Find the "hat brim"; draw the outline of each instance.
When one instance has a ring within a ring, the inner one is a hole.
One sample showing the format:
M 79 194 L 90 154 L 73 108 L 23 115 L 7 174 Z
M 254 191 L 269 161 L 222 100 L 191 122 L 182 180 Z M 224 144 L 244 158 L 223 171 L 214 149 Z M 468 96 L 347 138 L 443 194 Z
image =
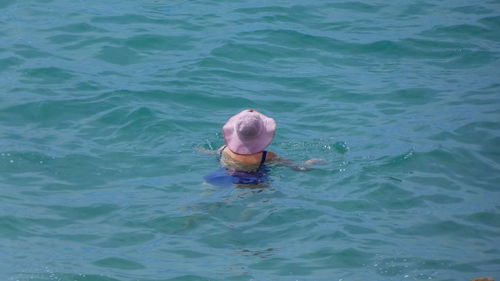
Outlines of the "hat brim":
M 256 113 L 259 114 L 263 122 L 264 127 L 258 137 L 252 140 L 248 141 L 242 140 L 238 135 L 235 128 L 240 116 L 243 114 L 247 114 L 246 110 L 235 115 L 229 119 L 223 127 L 223 133 L 226 144 L 230 150 L 238 154 L 252 154 L 260 152 L 270 145 L 274 137 L 276 128 L 276 124 L 274 119 L 268 117 L 261 113 Z

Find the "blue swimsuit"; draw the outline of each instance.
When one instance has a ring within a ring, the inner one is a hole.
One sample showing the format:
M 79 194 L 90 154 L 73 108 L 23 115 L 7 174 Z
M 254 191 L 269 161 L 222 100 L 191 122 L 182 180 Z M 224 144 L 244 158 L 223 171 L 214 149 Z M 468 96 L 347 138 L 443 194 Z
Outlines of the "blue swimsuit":
M 205 176 L 204 179 L 209 183 L 216 186 L 230 186 L 235 184 L 252 185 L 257 185 L 268 181 L 268 175 L 267 177 L 268 168 L 264 165 L 267 155 L 267 151 L 263 151 L 262 156 L 258 169 L 255 171 L 250 172 L 242 171 L 231 171 L 225 168 L 221 168 Z M 222 154 L 225 147 L 220 151 L 219 158 L 222 157 Z

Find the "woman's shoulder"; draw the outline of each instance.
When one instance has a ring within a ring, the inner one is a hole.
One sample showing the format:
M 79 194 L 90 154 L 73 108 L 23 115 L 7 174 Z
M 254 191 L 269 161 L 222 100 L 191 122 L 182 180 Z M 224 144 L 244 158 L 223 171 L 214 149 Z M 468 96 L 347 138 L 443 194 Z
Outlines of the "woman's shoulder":
M 280 157 L 275 153 L 271 151 L 267 151 L 266 157 L 266 161 L 271 161 L 276 159 Z

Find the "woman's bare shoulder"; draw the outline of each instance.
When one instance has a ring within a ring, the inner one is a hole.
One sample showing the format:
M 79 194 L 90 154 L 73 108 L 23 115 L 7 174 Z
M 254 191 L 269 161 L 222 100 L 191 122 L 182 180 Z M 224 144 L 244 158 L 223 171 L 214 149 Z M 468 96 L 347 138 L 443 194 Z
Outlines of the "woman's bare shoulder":
M 280 157 L 280 156 L 275 153 L 271 151 L 267 151 L 266 159 L 269 161 L 276 160 Z

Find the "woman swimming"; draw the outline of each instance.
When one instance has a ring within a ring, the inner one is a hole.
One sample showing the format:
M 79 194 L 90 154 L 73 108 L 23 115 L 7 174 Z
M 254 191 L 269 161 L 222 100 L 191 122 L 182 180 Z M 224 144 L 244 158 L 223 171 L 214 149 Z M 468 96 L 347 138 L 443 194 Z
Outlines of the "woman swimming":
M 215 152 L 219 154 L 222 168 L 206 176 L 207 182 L 219 185 L 222 183 L 241 185 L 261 185 L 268 182 L 266 162 L 289 167 L 295 170 L 305 171 L 311 168 L 304 167 L 322 162 L 324 160 L 318 159 L 311 159 L 305 162 L 301 165 L 290 160 L 281 157 L 271 151 L 264 150 L 271 144 L 275 134 L 276 124 L 274 119 L 268 117 L 263 114 L 252 109 L 247 109 L 231 117 L 223 127 L 223 131 L 224 139 L 226 144 L 215 151 L 209 151 L 205 150 L 201 152 Z

